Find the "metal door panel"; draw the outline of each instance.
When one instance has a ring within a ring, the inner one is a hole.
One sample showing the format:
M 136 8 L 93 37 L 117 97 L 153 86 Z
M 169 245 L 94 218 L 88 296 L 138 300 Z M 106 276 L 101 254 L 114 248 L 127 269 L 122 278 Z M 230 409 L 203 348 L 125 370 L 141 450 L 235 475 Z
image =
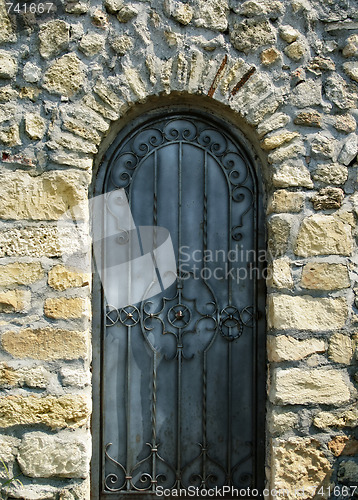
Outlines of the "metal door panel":
M 137 226 L 162 226 L 170 231 L 178 265 L 177 281 L 163 292 L 137 302 L 131 303 L 133 280 L 141 280 L 140 276 L 119 276 L 115 286 L 127 288 L 129 306 L 102 303 L 106 325 L 103 330 L 102 397 L 103 405 L 101 496 L 113 495 L 115 499 L 130 493 L 140 493 L 144 497 L 160 485 L 167 488 L 197 486 L 204 488 L 227 485 L 243 488 L 261 485 L 263 464 L 259 462 L 257 416 L 263 410 L 258 407 L 257 388 L 264 378 L 258 375 L 258 335 L 261 327 L 258 318 L 257 276 L 243 276 L 243 271 L 261 267 L 257 261 L 258 241 L 258 199 L 256 174 L 238 139 L 212 119 L 183 113 L 161 116 L 135 129 L 115 143 L 108 164 L 104 190 L 109 193 L 118 188 L 126 189 L 133 217 Z M 104 220 L 105 233 L 115 226 L 116 214 L 108 207 Z M 120 242 L 105 237 L 104 255 L 109 255 Z M 153 271 L 153 280 L 158 287 L 158 278 Z

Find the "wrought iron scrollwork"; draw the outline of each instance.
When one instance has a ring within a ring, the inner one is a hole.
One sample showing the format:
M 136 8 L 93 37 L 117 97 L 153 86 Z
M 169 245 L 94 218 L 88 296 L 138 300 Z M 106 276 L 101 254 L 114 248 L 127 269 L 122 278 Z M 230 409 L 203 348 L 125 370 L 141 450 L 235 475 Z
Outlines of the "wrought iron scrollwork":
M 105 457 L 113 468 L 114 465 L 116 471 L 108 474 L 105 478 L 104 484 L 106 489 L 111 492 L 130 491 L 142 492 L 155 490 L 156 484 L 170 482 L 165 486 L 174 488 L 176 476 L 175 469 L 161 457 L 158 451 L 159 444 L 145 443 L 150 449 L 149 454 L 143 459 L 137 462 L 131 470 L 127 470 L 121 463 L 109 455 L 108 450 L 113 444 L 109 442 L 105 447 Z M 147 463 L 150 463 L 153 457 L 166 469 L 166 474 L 160 471 L 154 475 L 148 472 L 139 472 L 140 467 Z M 172 480 L 169 479 L 169 474 L 172 474 Z
M 241 335 L 243 331 L 243 326 L 241 322 L 240 315 L 238 309 L 234 306 L 227 306 L 221 311 L 220 330 L 221 335 L 227 340 L 232 341 L 238 339 Z
M 119 322 L 123 325 L 128 326 L 134 326 L 138 323 L 140 319 L 140 315 L 139 311 L 137 307 L 132 305 L 128 305 L 122 308 L 118 309 L 111 305 L 106 305 L 106 326 L 109 327 L 113 326 Z
M 161 484 L 167 488 L 196 486 L 206 488 L 231 484 L 237 486 L 251 484 L 253 445 L 234 435 L 238 427 L 235 421 L 242 410 L 234 409 L 234 389 L 241 372 L 233 377 L 237 352 L 242 348 L 246 356 L 254 344 L 257 315 L 254 292 L 237 289 L 231 275 L 234 265 L 227 259 L 228 278 L 222 278 L 217 290 L 209 279 L 195 278 L 193 272 L 178 272 L 177 282 L 159 295 L 159 278 L 154 275 L 153 280 L 141 302 L 120 307 L 107 305 L 105 315 L 110 340 L 121 354 L 123 375 L 125 386 L 121 393 L 123 412 L 120 430 L 124 429 L 130 417 L 131 403 L 144 395 L 141 404 L 146 405 L 146 423 L 137 433 L 142 433 L 129 453 L 129 440 L 136 441 L 137 428 L 130 428 L 128 443 L 118 446 L 118 457 L 110 443 L 105 445 L 104 490 L 108 492 L 144 493 L 155 492 L 156 485 Z M 228 252 L 243 245 L 254 247 L 255 234 L 247 244 L 249 222 L 256 217 L 257 205 L 254 175 L 243 148 L 238 147 L 230 133 L 213 126 L 209 121 L 174 115 L 170 118 L 148 122 L 139 130 L 130 132 L 113 155 L 113 166 L 107 175 L 109 191 L 124 187 L 130 200 L 140 173 L 144 172 L 144 179 L 137 182 L 145 192 L 147 214 L 138 213 L 142 224 L 162 225 L 165 197 L 162 191 L 167 189 L 169 179 L 175 187 L 170 191 L 179 197 L 170 201 L 177 251 L 189 239 L 194 222 L 200 241 L 196 251 L 204 252 L 212 246 L 216 250 Z M 181 416 L 185 411 L 186 397 L 197 413 L 196 446 L 185 452 L 181 451 L 181 439 L 184 434 Z M 170 431 L 172 449 L 167 448 L 163 440 L 163 397 L 171 402 Z M 185 180 L 184 173 L 191 169 L 191 151 L 198 162 L 195 184 L 200 192 L 198 197 Z M 106 207 L 119 227 L 117 211 L 121 201 L 109 192 Z M 219 399 L 225 391 L 226 402 L 217 410 L 212 408 L 212 385 Z M 191 208 L 202 204 L 201 213 L 185 227 L 186 219 L 190 219 L 185 203 Z M 197 378 L 196 393 L 188 395 L 184 386 L 193 373 Z M 128 243 L 129 232 L 118 227 L 116 244 Z M 227 196 L 217 212 L 213 202 L 226 192 Z M 213 418 L 219 418 L 225 429 L 213 429 Z M 227 442 L 225 452 L 218 451 L 217 441 Z M 168 145 L 170 163 L 160 152 Z M 211 221 L 216 223 L 214 245 L 211 231 Z M 135 352 L 136 342 L 141 342 L 141 356 Z M 220 369 L 213 374 L 210 370 L 216 362 Z M 134 372 L 136 377 L 132 387 L 129 379 Z M 144 370 L 149 376 L 141 386 Z M 192 198 L 184 200 L 187 188 Z M 168 164 L 175 177 L 168 175 Z M 211 174 L 217 168 L 216 178 Z M 190 371 L 193 363 L 197 368 Z

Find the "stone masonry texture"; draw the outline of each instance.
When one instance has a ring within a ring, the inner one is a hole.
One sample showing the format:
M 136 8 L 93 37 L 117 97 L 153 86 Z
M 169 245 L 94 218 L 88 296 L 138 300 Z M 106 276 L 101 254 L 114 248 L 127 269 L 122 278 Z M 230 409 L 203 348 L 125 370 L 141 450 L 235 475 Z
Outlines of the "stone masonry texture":
M 98 167 L 106 151 L 123 124 L 146 109 L 183 102 L 193 109 L 213 111 L 237 126 L 251 146 L 262 184 L 267 250 L 267 296 L 265 317 L 267 328 L 267 402 L 260 401 L 267 414 L 265 462 L 267 488 L 287 489 L 286 498 L 299 498 L 293 489 L 302 488 L 301 498 L 328 498 L 327 490 L 358 485 L 358 394 L 358 276 L 357 272 L 358 154 L 358 3 L 347 0 L 54 0 L 54 9 L 45 13 L 38 7 L 30 13 L 0 0 L 0 456 L 11 474 L 18 475 L 23 485 L 9 485 L 6 495 L 23 500 L 90 500 L 91 416 L 91 339 L 100 336 L 91 324 L 92 271 L 89 259 L 91 248 L 87 201 L 92 196 Z M 70 251 L 80 259 L 81 266 L 72 266 L 66 256 Z M 315 496 L 315 488 L 327 488 L 322 497 Z M 264 360 L 258 370 L 266 371 Z

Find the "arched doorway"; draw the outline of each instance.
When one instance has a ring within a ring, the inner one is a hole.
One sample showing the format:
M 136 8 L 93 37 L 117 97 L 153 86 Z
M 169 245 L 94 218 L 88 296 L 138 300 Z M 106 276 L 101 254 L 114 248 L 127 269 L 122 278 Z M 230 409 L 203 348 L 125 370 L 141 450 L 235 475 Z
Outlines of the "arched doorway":
M 103 224 L 104 234 L 102 250 L 103 280 L 101 343 L 101 435 L 99 441 L 100 498 L 121 498 L 130 493 L 145 497 L 167 489 L 223 488 L 232 497 L 231 488 L 262 488 L 264 474 L 265 348 L 264 295 L 262 279 L 264 239 L 262 233 L 262 200 L 261 185 L 255 167 L 240 135 L 218 117 L 179 107 L 147 113 L 122 130 L 109 149 L 101 168 L 98 192 L 106 193 Z M 171 241 L 176 264 L 174 270 L 171 265 Z M 165 228 L 169 233 L 161 233 L 156 227 Z

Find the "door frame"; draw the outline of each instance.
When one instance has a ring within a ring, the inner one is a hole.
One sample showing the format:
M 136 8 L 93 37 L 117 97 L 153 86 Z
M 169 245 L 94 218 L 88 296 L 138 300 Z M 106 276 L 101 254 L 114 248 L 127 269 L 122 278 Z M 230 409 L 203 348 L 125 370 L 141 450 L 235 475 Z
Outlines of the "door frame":
M 179 97 L 178 102 L 183 101 L 183 105 L 172 102 L 160 102 L 141 113 L 137 113 L 132 120 L 126 119 L 119 120 L 123 125 L 116 130 L 112 141 L 100 159 L 93 183 L 92 196 L 97 196 L 104 193 L 103 189 L 106 176 L 107 166 L 113 152 L 119 143 L 133 130 L 167 114 L 182 113 L 188 113 L 198 117 L 202 116 L 211 119 L 237 141 L 251 166 L 256 178 L 258 199 L 257 224 L 257 251 L 266 251 L 266 236 L 265 213 L 266 197 L 263 171 L 261 162 L 253 146 L 254 141 L 250 141 L 235 123 L 237 120 L 233 112 L 218 114 L 216 110 L 211 110 L 204 101 L 202 106 L 197 105 L 188 104 Z M 127 497 L 136 500 L 145 500 L 145 495 L 132 493 L 108 493 L 105 497 L 101 495 L 102 464 L 101 451 L 103 447 L 102 438 L 103 410 L 103 389 L 101 371 L 103 364 L 103 349 L 102 334 L 104 326 L 103 321 L 103 294 L 101 282 L 98 273 L 94 272 L 92 287 L 92 333 L 92 380 L 93 410 L 91 422 L 92 442 L 93 449 L 91 465 L 91 500 L 102 500 L 106 497 L 110 500 L 121 500 Z M 253 386 L 257 389 L 254 394 L 257 412 L 254 426 L 256 435 L 255 448 L 255 454 L 257 458 L 256 473 L 260 483 L 260 488 L 264 488 L 265 480 L 266 445 L 265 441 L 266 411 L 266 325 L 265 316 L 266 294 L 266 285 L 263 277 L 266 266 L 266 260 L 258 262 L 261 279 L 257 280 L 256 292 L 257 308 L 260 314 L 257 319 L 256 356 L 253 360 Z M 149 493 L 147 498 L 158 498 L 154 495 Z

